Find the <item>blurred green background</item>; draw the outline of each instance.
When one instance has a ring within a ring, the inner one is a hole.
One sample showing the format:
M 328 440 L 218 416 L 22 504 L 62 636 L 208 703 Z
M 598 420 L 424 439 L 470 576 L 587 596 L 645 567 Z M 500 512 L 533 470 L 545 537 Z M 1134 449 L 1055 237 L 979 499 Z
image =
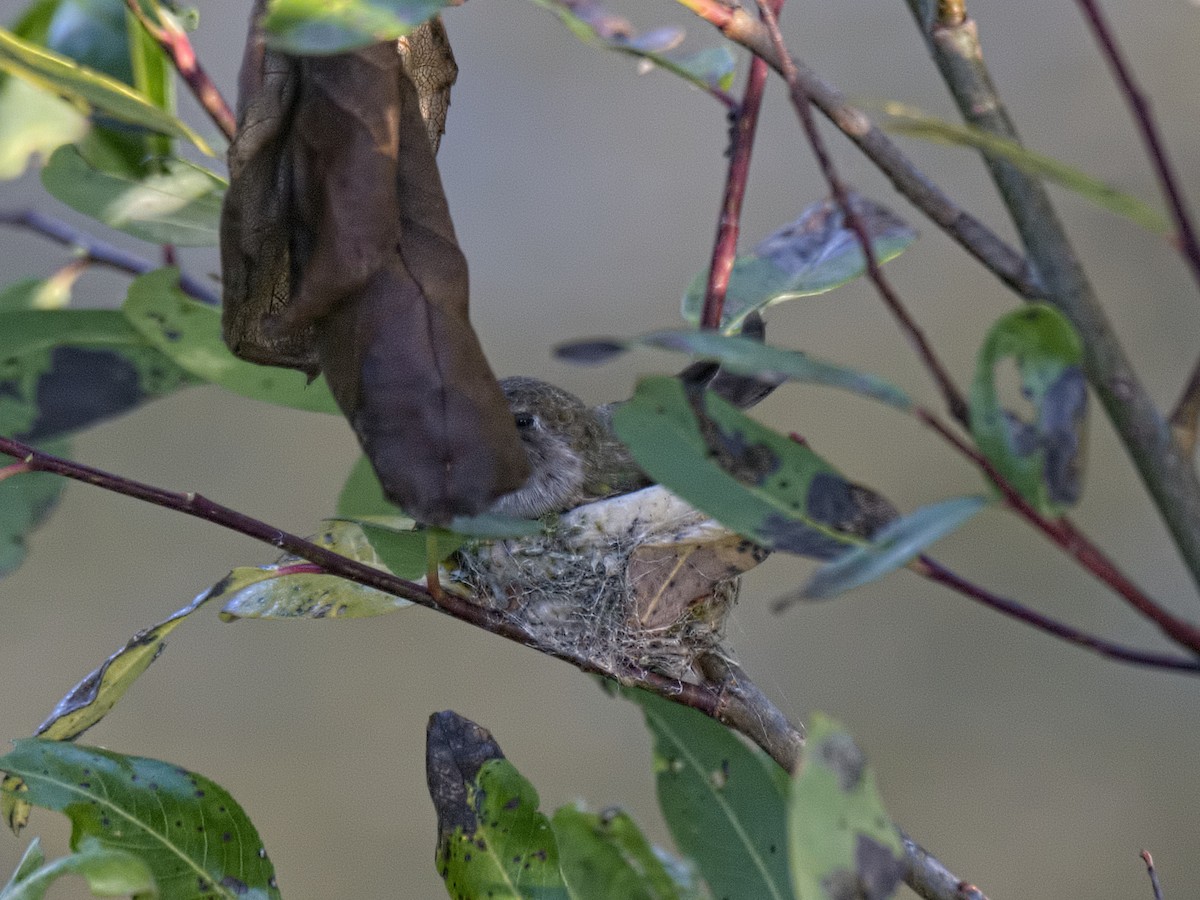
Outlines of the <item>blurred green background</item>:
M 1085 654 L 903 573 L 834 601 L 773 616 L 767 602 L 806 577 L 811 563 L 777 556 L 747 578 L 728 641 L 749 672 L 797 720 L 818 708 L 844 720 L 870 755 L 893 817 L 958 873 L 996 897 L 1150 897 L 1138 850 L 1152 850 L 1170 898 L 1200 894 L 1196 765 L 1200 679 L 1139 670 Z M 424 725 L 430 712 L 451 708 L 489 727 L 550 808 L 576 800 L 627 807 L 657 840 L 668 840 L 654 801 L 649 743 L 635 709 L 609 699 L 573 669 L 418 608 L 373 621 L 221 625 L 212 610 L 176 631 L 163 658 L 88 740 L 124 752 L 165 758 L 217 779 L 245 806 L 264 838 L 286 898 L 435 898 L 445 895 L 433 867 L 434 819 L 424 783 Z M 627 395 L 639 373 L 672 370 L 679 360 L 639 355 L 597 370 L 553 362 L 548 349 L 567 338 L 674 325 L 681 292 L 708 257 L 724 175 L 724 109 L 665 73 L 638 75 L 634 61 L 582 45 L 534 4 L 474 2 L 445 16 L 461 69 L 441 158 L 444 180 L 472 274 L 475 324 L 499 374 L 537 374 L 597 402 Z M 74 484 L 18 572 L 0 585 L 0 738 L 27 736 L 71 686 L 139 628 L 161 619 L 237 565 L 269 562 L 273 550 L 198 521 Z M 342 420 L 271 409 L 208 388 L 189 390 L 82 436 L 75 453 L 84 462 L 174 489 L 196 491 L 297 533 L 313 532 L 332 505 L 357 451 Z M 1153 202 L 1158 197 L 1131 123 L 1072 4 L 978 0 L 971 3 L 997 83 L 1028 143 Z M 1170 247 L 1126 222 L 1056 191 L 1079 251 L 1150 392 L 1167 406 L 1200 351 L 1200 301 Z M 960 459 L 905 418 L 833 391 L 787 387 L 760 408 L 763 420 L 801 434 L 852 477 L 884 491 L 904 510 L 981 487 Z M 783 16 L 788 45 L 844 90 L 859 99 L 900 99 L 947 117 L 954 116 L 904 3 L 790 3 Z M 1111 638 L 1164 650 L 1154 630 L 1014 518 L 991 510 L 936 548 L 936 556 L 980 583 Z M 987 325 L 1017 301 L 900 199 L 844 140 L 825 128 L 845 177 L 916 223 L 924 238 L 888 268 L 896 286 L 963 385 Z M 1200 619 L 1194 591 L 1102 414 L 1094 410 L 1086 494 L 1075 518 L 1144 588 L 1180 614 Z M 1109 5 L 1114 24 L 1154 103 L 1186 189 L 1199 199 L 1200 9 L 1184 0 Z M 869 285 L 860 283 L 774 311 L 769 339 L 871 369 L 936 404 L 935 392 Z M 747 247 L 826 193 L 777 80 L 770 82 L 749 190 L 743 242 Z M 903 142 L 953 197 L 1007 235 L 1011 232 L 979 164 L 967 151 Z M 199 56 L 232 101 L 248 4 L 200 0 Z M 36 236 L 0 233 L 2 280 L 48 273 L 66 257 Z M 716 44 L 717 34 L 669 2 L 616 5 L 643 27 L 682 22 L 696 47 Z M 0 186 L 0 206 L 31 204 L 72 218 L 30 178 Z M 117 304 L 125 280 L 99 273 L 86 275 L 76 293 L 87 304 Z M 40 811 L 29 830 L 63 849 L 65 821 Z M 23 843 L 0 834 L 0 875 L 11 871 Z M 183 253 L 193 273 L 216 272 L 216 252 Z M 11 22 L 22 4 L 1 0 L 3 19 Z M 83 888 L 63 883 L 54 896 L 84 896 Z M 189 119 L 213 130 L 186 100 Z

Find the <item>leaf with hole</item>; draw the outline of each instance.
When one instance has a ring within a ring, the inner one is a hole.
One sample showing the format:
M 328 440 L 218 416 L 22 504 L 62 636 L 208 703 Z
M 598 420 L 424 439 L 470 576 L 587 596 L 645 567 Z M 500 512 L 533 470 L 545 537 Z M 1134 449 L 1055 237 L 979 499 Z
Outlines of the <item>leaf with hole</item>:
M 877 579 L 907 564 L 935 542 L 960 527 L 988 504 L 987 498 L 976 496 L 954 498 L 922 507 L 911 513 L 884 525 L 867 544 L 850 548 L 840 556 L 821 566 L 802 589 L 797 599 L 828 599 Z M 788 605 L 791 598 L 785 598 L 776 608 Z
M 279 897 L 271 864 L 256 830 L 242 809 L 226 791 L 207 778 L 162 761 L 125 755 L 65 742 L 28 739 L 16 741 L 13 751 L 0 758 L 0 769 L 24 781 L 20 798 L 34 805 L 63 813 L 72 821 L 71 847 L 78 851 L 89 837 L 102 847 L 133 853 L 149 866 L 163 900 L 193 900 L 198 896 L 234 900 L 265 900 Z
M 897 514 L 891 504 L 870 489 L 851 483 L 807 446 L 766 428 L 710 392 L 689 393 L 677 379 L 658 377 L 640 380 L 633 397 L 616 410 L 613 423 L 619 437 L 627 443 L 636 461 L 651 477 L 732 530 L 767 548 L 822 559 L 834 559 L 849 545 L 862 543 Z
M 43 185 L 56 198 L 74 209 L 111 227 L 152 243 L 186 246 L 213 246 L 217 245 L 221 203 L 226 185 L 224 180 L 200 166 L 175 158 L 158 161 L 142 177 L 133 177 L 123 172 L 104 168 L 73 145 L 58 148 L 41 173 Z
M 813 204 L 803 210 L 797 220 L 763 239 L 751 253 L 737 256 L 730 274 L 721 326 L 723 333 L 737 333 L 748 314 L 785 301 L 821 294 L 854 280 L 866 272 L 866 263 L 857 234 L 847 223 L 840 205 L 831 198 Z M 886 207 L 854 192 L 849 199 L 870 240 L 876 262 L 882 265 L 898 256 L 916 240 L 916 231 Z M 699 325 L 708 276 L 707 270 L 697 275 L 683 298 L 681 314 L 687 323 Z
M 136 278 L 131 284 L 122 311 L 129 322 L 145 340 L 195 377 L 216 384 L 242 396 L 296 409 L 337 414 L 338 410 L 323 377 L 308 383 L 303 373 L 258 365 L 238 359 L 228 350 L 221 336 L 220 311 L 191 299 L 179 289 L 177 269 L 161 269 Z
M 1064 315 L 1046 304 L 1032 304 L 1004 316 L 992 326 L 977 358 L 976 371 L 970 394 L 970 427 L 979 448 L 1019 493 L 1045 515 L 1057 516 L 1078 501 L 1081 492 L 1087 432 L 1087 384 L 1082 368 L 1082 345 L 1078 335 Z M 1022 399 L 1033 408 L 1024 416 L 1003 406 L 998 378 L 1001 365 L 1011 361 L 1016 365 Z
M 794 778 L 787 812 L 789 865 L 797 896 L 810 900 L 840 900 L 847 897 L 880 900 L 892 896 L 900 884 L 906 869 L 905 854 L 898 829 L 892 824 L 882 804 L 873 772 L 867 765 L 864 754 L 840 725 L 817 713 L 812 716 L 801 764 Z

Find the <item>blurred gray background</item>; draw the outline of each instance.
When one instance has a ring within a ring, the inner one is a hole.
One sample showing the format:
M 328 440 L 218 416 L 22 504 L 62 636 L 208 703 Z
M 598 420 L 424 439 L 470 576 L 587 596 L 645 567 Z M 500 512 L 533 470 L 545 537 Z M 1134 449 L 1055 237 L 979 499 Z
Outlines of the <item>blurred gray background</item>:
M 1149 898 L 1138 849 L 1153 851 L 1169 898 L 1200 894 L 1197 761 L 1200 680 L 1101 661 L 903 573 L 832 602 L 773 616 L 767 601 L 805 578 L 812 564 L 777 555 L 747 579 L 728 637 L 747 670 L 797 720 L 818 708 L 845 721 L 872 758 L 893 817 L 958 873 L 997 897 Z M 164 758 L 214 777 L 244 805 L 264 838 L 287 898 L 434 898 L 445 895 L 433 868 L 434 818 L 423 781 L 424 727 L 429 713 L 449 707 L 489 727 L 550 808 L 576 800 L 628 808 L 656 840 L 668 840 L 655 805 L 649 743 L 636 710 L 609 699 L 575 670 L 416 607 L 375 621 L 222 625 L 211 610 L 177 630 L 165 655 L 88 740 L 121 751 Z M 639 374 L 677 368 L 678 359 L 633 356 L 598 370 L 553 362 L 548 348 L 568 338 L 673 325 L 680 294 L 708 257 L 724 174 L 725 111 L 710 99 L 663 72 L 639 76 L 634 61 L 580 44 L 547 12 L 530 3 L 473 1 L 445 17 L 461 69 L 440 162 L 461 239 L 471 263 L 475 324 L 499 373 L 541 375 L 597 402 L 627 395 Z M 28 735 L 65 691 L 138 629 L 161 619 L 238 565 L 269 562 L 273 550 L 205 523 L 74 484 L 19 571 L 0 585 L 0 738 Z M 87 433 L 75 443 L 80 461 L 171 488 L 197 491 L 294 532 L 311 533 L 328 513 L 357 450 L 342 420 L 272 409 L 207 388 L 190 390 Z M 998 84 L 1029 144 L 1154 202 L 1158 196 L 1128 117 L 1072 4 L 977 0 L 971 4 Z M 1200 349 L 1200 301 L 1170 247 L 1136 227 L 1056 190 L 1061 210 L 1113 320 L 1155 399 L 1169 405 Z M 800 433 L 851 476 L 885 491 L 904 510 L 981 487 L 978 476 L 908 419 L 836 392 L 788 387 L 760 408 L 764 421 Z M 904 3 L 790 3 L 783 16 L 788 45 L 853 97 L 902 100 L 951 118 L 953 114 Z M 1111 638 L 1164 650 L 1154 630 L 1013 517 L 991 510 L 935 550 L 939 558 L 981 583 Z M 963 385 L 987 325 L 1017 301 L 905 204 L 845 141 L 826 129 L 845 176 L 914 221 L 924 238 L 887 270 Z M 1087 489 L 1076 519 L 1146 590 L 1181 614 L 1200 619 L 1195 593 L 1103 416 L 1095 409 Z M 1154 102 L 1185 186 L 1199 203 L 1200 9 L 1182 0 L 1110 5 L 1116 28 Z M 935 392 L 871 288 L 860 283 L 773 312 L 770 339 L 876 371 L 935 404 Z M 826 193 L 777 79 L 769 87 L 744 220 L 746 247 Z M 978 163 L 967 151 L 904 143 L 948 192 L 1007 235 L 1011 232 Z M 200 0 L 199 55 L 232 101 L 247 4 Z M 50 272 L 66 257 L 40 238 L 5 231 L 0 237 L 3 281 Z M 717 33 L 668 2 L 619 5 L 642 27 L 679 21 L 696 47 L 717 43 Z M 30 178 L 0 186 L 0 205 L 30 204 L 70 216 Z M 124 279 L 89 273 L 76 290 L 86 304 L 119 303 Z M 61 851 L 68 831 L 61 817 L 38 812 L 30 830 Z M 216 252 L 185 252 L 184 264 L 196 274 L 216 271 Z M 22 843 L 0 834 L 0 874 L 11 871 Z M 5 22 L 22 4 L 0 0 Z M 64 882 L 56 896 L 84 895 Z M 214 130 L 186 103 L 190 120 Z

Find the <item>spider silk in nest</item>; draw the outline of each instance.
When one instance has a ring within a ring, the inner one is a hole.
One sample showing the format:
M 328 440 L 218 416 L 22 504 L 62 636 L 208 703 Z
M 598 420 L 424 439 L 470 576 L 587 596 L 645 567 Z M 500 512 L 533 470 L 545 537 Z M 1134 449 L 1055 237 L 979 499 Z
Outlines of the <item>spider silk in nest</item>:
M 657 484 L 635 492 L 583 505 L 561 515 L 542 535 L 471 544 L 458 553 L 450 582 L 477 602 L 502 612 L 541 647 L 591 662 L 606 672 L 635 666 L 687 681 L 699 681 L 694 663 L 700 655 L 721 650 L 725 622 L 738 596 L 739 576 L 762 561 L 769 552 L 719 524 Z

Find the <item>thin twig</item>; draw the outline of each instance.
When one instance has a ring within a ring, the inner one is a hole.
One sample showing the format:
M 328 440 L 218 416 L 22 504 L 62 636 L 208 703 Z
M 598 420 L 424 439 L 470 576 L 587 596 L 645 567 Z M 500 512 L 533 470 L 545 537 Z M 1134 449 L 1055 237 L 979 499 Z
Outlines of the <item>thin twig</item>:
M 1179 444 L 1184 457 L 1189 459 L 1194 455 L 1197 444 L 1198 432 L 1200 428 L 1200 358 L 1194 368 L 1172 411 L 1170 420 L 1175 439 Z
M 441 612 L 517 643 L 569 663 L 582 671 L 613 678 L 623 684 L 640 687 L 718 719 L 718 708 L 722 700 L 719 687 L 691 684 L 630 664 L 618 669 L 605 669 L 594 661 L 540 645 L 497 610 L 489 609 L 444 590 L 437 600 L 421 586 L 347 557 L 194 493 L 173 492 L 41 452 L 8 437 L 0 437 L 0 453 L 20 460 L 26 471 L 52 473 L 208 521 L 268 544 L 319 566 L 327 573 L 397 596 L 429 609 Z M 775 742 L 762 748 L 768 753 L 778 752 L 782 744 Z M 781 766 L 786 766 L 790 757 L 777 759 Z M 753 741 L 756 735 L 746 734 Z
M 926 900 L 989 900 L 975 885 L 959 879 L 948 870 L 944 865 L 902 831 L 901 835 L 905 850 L 908 872 L 905 877 L 905 882 L 913 891 Z
M 0 224 L 26 229 L 80 252 L 87 261 L 134 275 L 141 275 L 159 269 L 159 265 L 100 240 L 62 221 L 33 209 L 18 210 L 0 210 Z M 210 305 L 220 304 L 220 293 L 215 287 L 180 271 L 180 289 L 194 298 Z
M 761 103 L 768 71 L 766 62 L 755 56 L 751 63 L 742 102 L 732 115 L 731 142 L 723 202 L 713 250 L 701 319 L 701 328 L 716 329 L 720 327 L 729 280 L 736 255 L 740 228 L 741 211 L 744 199 Z M 776 15 L 781 10 L 784 0 L 769 0 Z
M 1154 900 L 1163 900 L 1163 893 L 1151 854 L 1146 850 L 1141 850 L 1140 856 L 1145 864 L 1151 882 Z
M 921 329 L 913 318 L 881 269 L 867 229 L 851 202 L 849 193 L 839 174 L 817 127 L 804 86 L 799 81 L 796 68 L 786 50 L 776 17 L 769 5 L 760 1 L 759 6 L 762 19 L 782 65 L 782 74 L 788 85 L 794 107 L 821 171 L 849 227 L 853 231 L 861 246 L 869 278 L 887 307 L 897 321 L 940 391 L 952 417 L 964 426 L 968 426 L 969 416 L 967 403 Z
M 872 123 L 864 112 L 850 105 L 842 94 L 793 56 L 791 60 L 805 95 L 890 179 L 897 190 L 996 276 L 1025 298 L 1041 298 L 1043 291 L 1025 259 L 988 227 L 960 207 L 914 165 L 888 136 Z M 726 37 L 767 61 L 774 70 L 782 72 L 782 59 L 776 50 L 764 25 L 744 9 L 730 6 L 718 0 L 676 0 L 681 4 L 720 30 Z
M 145 30 L 162 48 L 200 105 L 229 141 L 233 140 L 237 125 L 235 116 L 210 77 L 200 63 L 186 32 L 169 16 L 164 16 L 155 2 L 155 8 L 158 13 L 159 24 L 152 22 L 141 5 L 140 0 L 125 0 L 125 5 Z
M 1144 652 L 1095 636 L 1038 612 L 1016 601 L 996 595 L 956 574 L 928 556 L 920 555 L 912 568 L 924 577 L 982 603 L 991 608 L 1065 641 L 1091 650 L 1108 658 L 1141 666 L 1200 674 L 1200 659 Z
M 975 463 L 998 489 L 1009 507 L 1049 538 L 1053 543 L 1079 563 L 1083 568 L 1116 593 L 1141 614 L 1155 623 L 1165 635 L 1187 650 L 1200 654 L 1200 628 L 1173 615 L 1153 600 L 1132 582 L 1107 555 L 1065 517 L 1053 521 L 1040 514 L 995 467 L 992 463 L 928 410 L 919 407 L 913 412 L 917 419 L 938 434 L 963 455 Z
M 1085 20 L 1091 29 L 1126 101 L 1139 132 L 1175 226 L 1178 247 L 1196 283 L 1200 287 L 1200 246 L 1179 180 L 1171 162 L 1148 99 L 1135 80 L 1132 69 L 1123 54 L 1101 8 L 1095 0 L 1076 0 Z
M 1069 319 L 1083 340 L 1085 372 L 1144 482 L 1196 584 L 1200 587 L 1200 477 L 1180 443 L 1172 439 L 1171 429 L 1133 369 L 1092 288 L 1042 183 L 1007 161 L 984 153 L 984 160 L 1027 252 L 1048 300 Z M 975 22 L 968 17 L 926 25 L 923 0 L 907 0 L 937 66 L 964 119 L 975 128 L 1020 143 L 1020 139 L 987 70 Z

